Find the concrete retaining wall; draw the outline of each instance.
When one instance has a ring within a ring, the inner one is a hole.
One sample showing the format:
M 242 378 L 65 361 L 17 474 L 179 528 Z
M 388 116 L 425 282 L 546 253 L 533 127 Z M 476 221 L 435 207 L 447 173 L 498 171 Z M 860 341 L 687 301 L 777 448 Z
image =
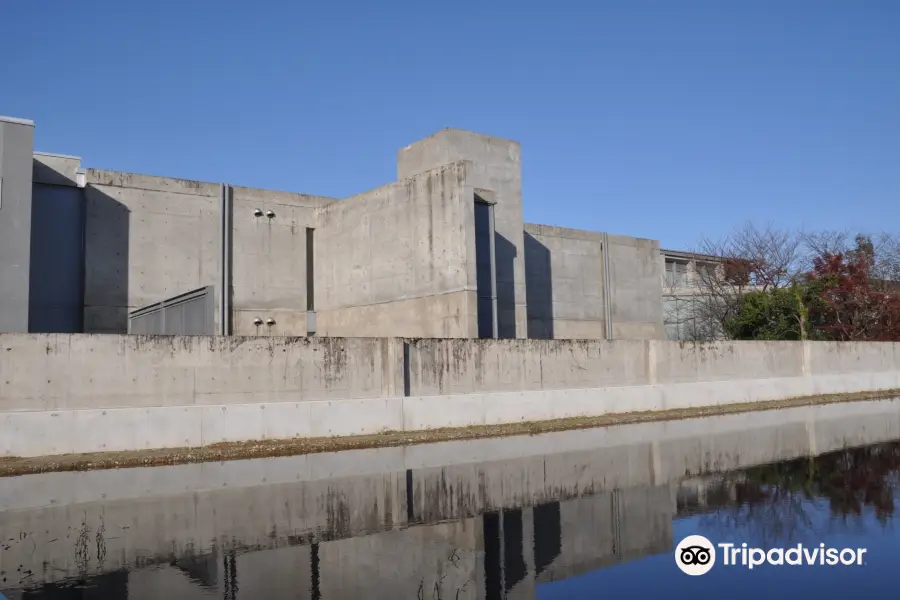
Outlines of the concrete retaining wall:
M 658 341 L 473 340 L 405 340 L 393 338 L 248 338 L 3 334 L 0 343 L 0 456 L 23 456 L 205 445 L 226 441 L 367 434 L 379 432 L 495 424 L 620 413 L 677 409 L 825 394 L 899 389 L 900 385 L 900 344 L 737 342 L 692 345 Z

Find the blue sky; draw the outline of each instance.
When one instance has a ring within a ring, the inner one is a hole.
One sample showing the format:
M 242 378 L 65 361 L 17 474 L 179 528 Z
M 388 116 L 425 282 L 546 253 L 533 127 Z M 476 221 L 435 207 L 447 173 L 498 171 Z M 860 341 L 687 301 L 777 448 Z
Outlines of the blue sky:
M 344 197 L 394 180 L 396 150 L 447 125 L 515 139 L 522 143 L 523 189 L 526 221 L 657 238 L 667 247 L 691 248 L 701 235 L 719 236 L 747 219 L 808 228 L 898 229 L 900 207 L 900 2 L 889 0 L 682 0 L 506 1 L 304 1 L 160 0 L 138 3 L 104 0 L 0 0 L 0 113 L 36 120 L 36 149 L 81 156 L 87 166 Z

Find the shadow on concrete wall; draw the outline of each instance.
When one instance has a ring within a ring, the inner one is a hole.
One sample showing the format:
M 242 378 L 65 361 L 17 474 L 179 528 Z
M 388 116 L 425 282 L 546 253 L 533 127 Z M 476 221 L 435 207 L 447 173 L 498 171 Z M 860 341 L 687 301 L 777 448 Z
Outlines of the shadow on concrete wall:
M 83 331 L 84 275 L 84 239 L 85 205 L 81 189 L 68 185 L 56 185 L 34 184 L 32 199 L 31 253 L 29 290 L 29 331 L 35 333 L 78 333 Z
M 496 272 L 498 338 L 505 339 L 516 339 L 515 287 L 514 262 L 517 255 L 517 250 L 514 244 L 500 234 L 495 232 L 495 250 Z
M 129 298 L 129 271 L 130 209 L 96 187 L 88 186 L 84 191 L 86 209 L 85 234 L 84 331 L 88 333 L 126 333 L 128 326 Z
M 527 337 L 531 339 L 554 339 L 553 316 L 553 301 L 552 270 L 549 249 L 532 235 L 524 233 L 525 268 L 526 295 L 527 311 Z

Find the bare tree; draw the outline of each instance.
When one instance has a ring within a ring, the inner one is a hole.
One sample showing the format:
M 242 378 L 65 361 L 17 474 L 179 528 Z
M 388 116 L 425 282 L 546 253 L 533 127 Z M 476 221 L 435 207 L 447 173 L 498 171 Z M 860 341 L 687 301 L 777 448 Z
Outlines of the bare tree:
M 804 238 L 800 232 L 779 228 L 772 224 L 757 225 L 747 222 L 722 239 L 702 238 L 695 251 L 690 252 L 688 286 L 673 285 L 670 279 L 663 291 L 669 300 L 665 316 L 667 325 L 676 324 L 683 333 L 680 339 L 707 340 L 724 338 L 724 324 L 739 311 L 741 298 L 750 291 L 765 291 L 789 286 L 804 266 Z
M 900 236 L 884 232 L 872 237 L 874 254 L 874 260 L 870 272 L 875 279 L 879 281 L 883 288 L 897 290 L 900 285 Z
M 869 271 L 873 279 L 883 283 L 900 282 L 900 236 L 887 232 L 872 234 L 853 234 L 845 230 L 828 230 L 802 234 L 805 251 L 805 257 L 803 263 L 805 272 L 811 270 L 813 258 L 831 255 L 841 255 L 848 256 L 865 248 L 870 265 Z
M 849 258 L 864 252 L 874 288 L 880 291 L 900 292 L 900 236 L 888 233 L 854 235 L 846 230 L 824 230 L 808 232 L 778 227 L 771 223 L 760 225 L 748 222 L 723 238 L 703 238 L 693 251 L 669 259 L 663 293 L 665 302 L 664 317 L 667 327 L 677 328 L 677 339 L 698 341 L 725 338 L 725 323 L 740 312 L 742 298 L 749 292 L 792 288 L 814 269 L 814 259 L 839 255 Z M 806 310 L 798 290 L 797 300 L 799 304 L 797 329 L 800 339 L 806 339 Z
M 804 250 L 802 265 L 804 271 L 809 271 L 813 269 L 812 258 L 820 256 L 843 254 L 852 249 L 853 234 L 846 230 L 825 230 L 801 233 Z

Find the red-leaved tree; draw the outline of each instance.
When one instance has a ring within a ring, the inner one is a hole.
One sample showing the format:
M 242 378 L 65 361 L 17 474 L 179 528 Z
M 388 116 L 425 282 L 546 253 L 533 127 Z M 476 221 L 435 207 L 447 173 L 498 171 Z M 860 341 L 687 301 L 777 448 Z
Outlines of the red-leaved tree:
M 872 277 L 873 254 L 869 247 L 858 245 L 856 250 L 844 253 L 825 253 L 813 259 L 813 269 L 805 277 L 810 295 L 809 322 L 820 338 L 845 341 L 900 341 L 900 292 L 893 281 L 888 281 Z

